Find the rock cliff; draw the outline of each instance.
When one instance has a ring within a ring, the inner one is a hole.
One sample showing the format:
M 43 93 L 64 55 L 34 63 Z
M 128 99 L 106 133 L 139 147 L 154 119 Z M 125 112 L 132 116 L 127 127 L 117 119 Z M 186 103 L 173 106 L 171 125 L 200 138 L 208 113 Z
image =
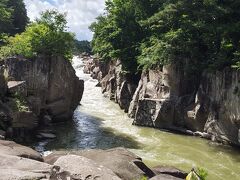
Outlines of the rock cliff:
M 116 101 L 125 112 L 128 112 L 129 117 L 133 118 L 133 124 L 171 130 L 198 136 L 220 142 L 228 143 L 240 146 L 240 72 L 229 68 L 224 69 L 223 71 L 197 73 L 190 75 L 178 65 L 169 65 L 165 66 L 161 69 L 148 70 L 143 72 L 140 79 L 122 72 L 121 62 L 111 62 L 105 65 L 109 70 L 106 76 L 99 79 L 103 92 Z M 92 62 L 91 66 L 99 67 L 97 63 Z M 89 71 L 95 75 L 93 69 Z M 99 68 L 98 75 L 102 68 Z
M 30 103 L 34 107 L 34 111 L 38 116 L 41 110 L 48 112 L 52 117 L 55 121 L 70 119 L 73 113 L 73 112 L 79 103 L 82 97 L 83 91 L 83 81 L 78 79 L 72 66 L 70 62 L 61 57 L 43 57 L 45 56 L 30 60 L 15 58 L 7 59 L 5 65 L 6 63 L 6 73 L 9 78 L 18 81 L 26 81 L 27 98 Z
M 11 125 L 8 125 L 13 129 L 3 129 L 6 131 L 10 131 L 13 136 L 20 137 L 32 130 L 40 125 L 47 125 L 47 123 L 71 120 L 74 111 L 81 100 L 84 88 L 84 82 L 77 77 L 73 68 L 70 62 L 61 57 L 52 57 L 40 56 L 34 59 L 14 58 L 6 59 L 4 65 L 4 75 L 8 82 L 8 89 L 6 93 L 6 82 L 1 84 L 1 92 L 5 95 L 0 104 L 0 110 L 5 112 L 10 118 L 9 121 Z M 3 81 L 3 78 L 0 74 L 0 81 Z M 4 121 L 1 118 L 0 121 Z

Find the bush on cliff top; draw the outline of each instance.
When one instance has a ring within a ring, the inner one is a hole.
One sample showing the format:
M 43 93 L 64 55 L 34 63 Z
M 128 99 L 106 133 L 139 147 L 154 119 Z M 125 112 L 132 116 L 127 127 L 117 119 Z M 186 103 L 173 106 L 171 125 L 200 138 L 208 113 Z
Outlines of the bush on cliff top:
M 195 0 L 190 1 L 185 0 L 106 0 L 106 13 L 100 16 L 97 20 L 90 28 L 94 33 L 92 44 L 94 53 L 98 54 L 102 59 L 120 59 L 127 70 L 131 71 L 136 68 L 136 64 L 141 68 L 153 68 L 171 63 L 177 63 L 192 72 L 201 71 L 206 68 L 213 69 L 219 69 L 236 64 L 234 67 L 239 67 L 240 57 L 240 10 L 240 1 Z
M 0 48 L 0 58 L 3 58 L 9 56 L 17 55 L 21 55 L 27 58 L 31 58 L 39 54 L 52 55 L 57 55 L 64 56 L 65 58 L 70 60 L 72 57 L 72 52 L 74 45 L 74 34 L 70 33 L 66 31 L 67 27 L 66 26 L 67 22 L 64 14 L 59 13 L 55 10 L 49 11 L 42 13 L 41 17 L 27 27 L 25 32 L 16 35 L 7 39 L 7 45 Z

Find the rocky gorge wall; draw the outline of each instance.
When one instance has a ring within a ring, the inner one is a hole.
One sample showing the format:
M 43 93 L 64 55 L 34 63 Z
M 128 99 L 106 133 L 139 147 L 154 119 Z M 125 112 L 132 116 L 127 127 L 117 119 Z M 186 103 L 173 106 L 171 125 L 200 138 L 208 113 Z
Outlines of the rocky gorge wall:
M 92 77 L 98 79 L 102 88 L 103 93 L 117 102 L 124 111 L 128 113 L 129 117 L 133 118 L 133 124 L 141 126 L 147 126 L 162 129 L 167 129 L 198 136 L 220 142 L 228 143 L 236 145 L 240 145 L 240 85 L 240 72 L 229 68 L 227 68 L 220 72 L 205 72 L 202 74 L 196 74 L 190 78 L 190 76 L 178 66 L 174 65 L 169 65 L 157 70 L 150 70 L 142 72 L 141 78 L 123 73 L 120 62 L 113 62 L 105 63 L 104 71 L 108 70 L 105 76 L 98 76 L 102 74 L 98 59 L 90 59 L 86 60 L 85 72 L 91 73 Z
M 2 78 L 4 76 L 5 82 L 3 87 L 0 87 L 4 95 L 1 101 L 2 106 L 0 109 L 3 113 L 4 108 L 5 115 L 9 117 L 8 120 L 10 129 L 5 127 L 3 131 L 10 132 L 11 136 L 19 137 L 23 136 L 40 125 L 49 125 L 49 123 L 62 121 L 71 120 L 74 111 L 81 100 L 84 88 L 84 82 L 77 77 L 73 68 L 70 62 L 61 57 L 52 57 L 40 56 L 32 60 L 21 58 L 10 58 L 5 60 L 4 65 L 2 65 Z M 8 89 L 6 93 L 2 89 L 6 89 L 6 82 L 8 85 Z M 0 121 L 2 123 L 3 118 Z

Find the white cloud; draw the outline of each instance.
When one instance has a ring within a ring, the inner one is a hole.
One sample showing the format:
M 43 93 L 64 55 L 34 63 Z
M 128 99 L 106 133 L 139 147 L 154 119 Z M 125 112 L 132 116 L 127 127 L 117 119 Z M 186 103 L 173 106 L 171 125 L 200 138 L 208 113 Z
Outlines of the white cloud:
M 104 9 L 104 0 L 24 0 L 28 13 L 30 20 L 34 20 L 37 17 L 39 17 L 40 12 L 44 11 L 48 9 L 56 9 L 60 11 L 61 12 L 67 12 L 67 17 L 69 30 L 75 33 L 78 39 L 82 40 L 84 39 L 91 40 L 92 36 L 92 34 L 88 29 L 89 25 L 93 22 L 94 22 L 95 18 L 102 13 L 103 13 Z

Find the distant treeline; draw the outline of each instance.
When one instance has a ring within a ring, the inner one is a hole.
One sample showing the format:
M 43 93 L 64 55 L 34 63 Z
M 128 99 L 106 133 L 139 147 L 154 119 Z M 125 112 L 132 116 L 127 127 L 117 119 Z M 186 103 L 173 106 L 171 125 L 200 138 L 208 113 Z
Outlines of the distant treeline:
M 75 48 L 74 53 L 78 53 L 77 54 L 81 53 L 85 53 L 92 54 L 92 51 L 90 42 L 86 40 L 81 41 L 75 40 Z

